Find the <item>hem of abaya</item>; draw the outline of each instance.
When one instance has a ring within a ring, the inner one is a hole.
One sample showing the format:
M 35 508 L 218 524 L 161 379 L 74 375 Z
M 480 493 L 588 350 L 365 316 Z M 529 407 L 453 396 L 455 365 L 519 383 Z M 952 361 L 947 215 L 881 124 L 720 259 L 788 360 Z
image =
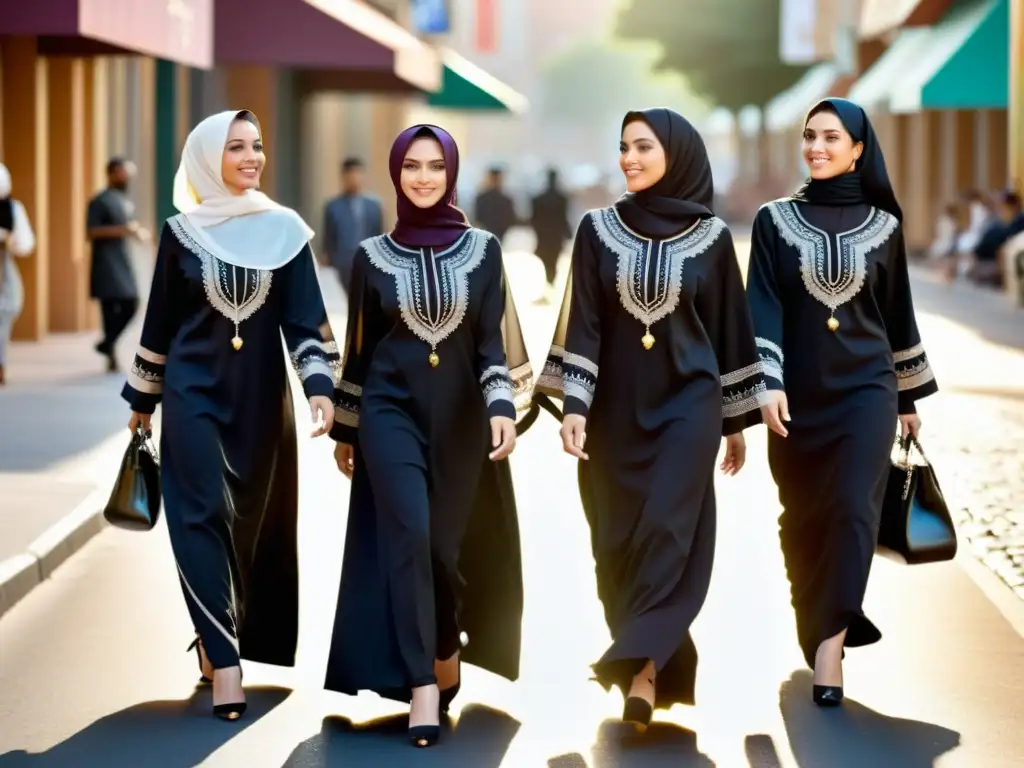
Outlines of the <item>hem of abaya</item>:
M 809 668 L 813 669 L 817 650 L 821 643 L 846 629 L 847 633 L 844 639 L 844 649 L 868 646 L 879 642 L 882 637 L 881 631 L 862 613 L 847 613 L 819 633 L 817 641 L 812 648 L 804 649 L 805 660 Z M 842 657 L 845 658 L 845 650 Z
M 612 687 L 618 688 L 623 697 L 627 697 L 634 677 L 647 664 L 648 658 L 628 658 L 599 662 L 590 666 L 595 675 L 590 679 L 601 685 L 606 692 L 610 692 Z M 677 704 L 692 706 L 696 704 L 694 686 L 672 687 L 664 685 L 659 686 L 656 678 L 654 710 L 666 710 Z M 663 670 L 656 667 L 657 674 Z

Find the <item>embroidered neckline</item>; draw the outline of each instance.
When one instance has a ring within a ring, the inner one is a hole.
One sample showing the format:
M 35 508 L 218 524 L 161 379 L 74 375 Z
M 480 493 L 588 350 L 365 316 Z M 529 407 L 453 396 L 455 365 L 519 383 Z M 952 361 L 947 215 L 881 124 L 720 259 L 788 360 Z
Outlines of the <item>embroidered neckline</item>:
M 682 280 L 685 261 L 702 254 L 710 248 L 726 228 L 724 222 L 719 218 L 702 219 L 680 234 L 664 240 L 656 240 L 642 236 L 625 225 L 614 208 L 605 208 L 591 213 L 591 221 L 600 240 L 617 258 L 617 287 L 621 305 L 629 314 L 648 327 L 671 314 L 678 306 L 683 284 Z M 653 291 L 649 292 L 649 272 L 652 268 L 656 273 Z
M 168 219 L 168 224 L 177 241 L 200 260 L 204 287 L 210 305 L 233 324 L 236 320 L 241 323 L 249 318 L 263 306 L 269 293 L 274 271 L 234 267 L 244 271 L 240 281 L 232 281 L 231 267 L 201 246 L 190 233 L 191 224 L 180 214 Z M 234 296 L 232 282 L 241 283 L 241 297 Z
M 871 208 L 866 219 L 854 228 L 832 235 L 810 224 L 793 201 L 785 200 L 771 202 L 767 206 L 776 228 L 784 241 L 797 250 L 800 255 L 802 281 L 808 293 L 832 312 L 855 297 L 862 289 L 867 273 L 867 254 L 883 245 L 897 229 L 899 223 L 897 219 L 881 209 Z M 839 253 L 838 263 L 834 264 L 832 249 L 834 237 Z M 837 273 L 832 275 L 834 265 Z
M 435 254 L 428 264 L 423 250 L 412 250 L 396 244 L 387 234 L 371 238 L 362 243 L 371 264 L 394 279 L 399 307 L 403 321 L 412 333 L 434 348 L 457 329 L 465 317 L 469 302 L 468 277 L 482 262 L 491 235 L 471 229 L 451 246 Z M 427 284 L 423 269 L 435 268 L 436 294 L 429 298 L 425 292 Z

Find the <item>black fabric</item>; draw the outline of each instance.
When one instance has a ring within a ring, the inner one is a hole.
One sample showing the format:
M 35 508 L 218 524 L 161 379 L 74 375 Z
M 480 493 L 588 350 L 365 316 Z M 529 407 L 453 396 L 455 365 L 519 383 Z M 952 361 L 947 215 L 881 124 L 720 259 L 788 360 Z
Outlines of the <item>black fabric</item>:
M 793 199 L 818 205 L 845 206 L 863 203 L 885 210 L 902 222 L 903 214 L 892 187 L 881 147 L 870 120 L 862 107 L 846 99 L 830 97 L 822 100 L 809 110 L 805 125 L 812 115 L 822 110 L 823 105 L 828 105 L 836 114 L 855 142 L 863 143 L 863 149 L 854 171 L 840 176 L 821 180 L 808 179 L 800 189 L 793 195 Z
M 104 337 L 100 344 L 100 351 L 109 354 L 113 353 L 118 340 L 132 320 L 137 312 L 139 303 L 137 299 L 124 299 L 114 298 L 100 300 L 101 317 Z
M 0 228 L 9 232 L 13 230 L 13 205 L 10 198 L 0 199 Z
M 629 112 L 623 119 L 622 130 L 631 122 L 641 120 L 649 125 L 664 148 L 667 162 L 664 176 L 652 186 L 639 192 L 624 194 L 614 205 L 623 221 L 633 230 L 648 237 L 660 238 L 675 235 L 691 226 L 699 218 L 711 217 L 714 193 L 711 165 L 703 140 L 696 128 L 680 114 L 667 108 L 654 108 Z

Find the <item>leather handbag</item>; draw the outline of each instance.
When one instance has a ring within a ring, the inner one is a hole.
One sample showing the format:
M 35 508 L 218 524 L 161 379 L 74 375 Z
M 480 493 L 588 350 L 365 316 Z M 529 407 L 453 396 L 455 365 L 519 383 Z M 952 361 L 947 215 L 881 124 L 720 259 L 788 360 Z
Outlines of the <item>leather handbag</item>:
M 153 529 L 159 520 L 161 505 L 161 482 L 159 460 L 156 449 L 152 441 L 152 433 L 140 425 L 133 434 L 122 461 L 119 473 L 104 511 L 104 517 L 113 526 L 132 531 L 148 531 Z
M 927 459 L 917 438 L 909 435 L 899 441 L 899 457 L 891 464 L 881 515 L 877 544 L 881 554 L 892 556 L 909 565 L 948 561 L 955 557 L 958 546 L 956 528 L 950 515 L 934 469 Z M 911 448 L 915 448 L 921 459 L 921 463 L 911 463 L 910 458 Z

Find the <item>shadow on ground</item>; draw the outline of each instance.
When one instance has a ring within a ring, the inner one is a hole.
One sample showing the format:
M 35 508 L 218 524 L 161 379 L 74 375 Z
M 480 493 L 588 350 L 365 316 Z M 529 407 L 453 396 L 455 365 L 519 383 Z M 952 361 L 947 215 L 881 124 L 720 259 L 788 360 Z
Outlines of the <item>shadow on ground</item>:
M 643 735 L 637 735 L 632 727 L 617 721 L 605 721 L 599 730 L 597 740 L 592 749 L 593 763 L 588 763 L 580 753 L 565 754 L 548 760 L 548 768 L 714 768 L 715 762 L 698 750 L 696 733 L 668 723 L 653 723 Z
M 187 768 L 201 764 L 210 755 L 283 702 L 292 692 L 283 688 L 256 687 L 245 689 L 248 707 L 244 718 L 234 724 L 212 717 L 209 688 L 199 690 L 187 700 L 145 702 L 103 717 L 61 743 L 42 753 L 15 751 L 0 755 L 0 765 L 8 768 Z
M 357 724 L 340 717 L 325 718 L 320 732 L 300 744 L 289 757 L 282 768 L 382 768 L 386 766 L 415 766 L 419 768 L 499 768 L 520 726 L 511 716 L 487 707 L 472 705 L 463 710 L 457 721 L 443 722 L 440 745 L 426 749 L 415 749 L 407 739 L 408 715 L 394 716 Z
M 841 707 L 833 709 L 819 709 L 811 700 L 812 676 L 806 670 L 794 674 L 780 689 L 780 706 L 792 752 L 801 768 L 863 768 L 867 766 L 891 766 L 901 768 L 931 768 L 939 757 L 959 746 L 961 737 L 958 732 L 933 724 L 883 715 L 847 698 Z

